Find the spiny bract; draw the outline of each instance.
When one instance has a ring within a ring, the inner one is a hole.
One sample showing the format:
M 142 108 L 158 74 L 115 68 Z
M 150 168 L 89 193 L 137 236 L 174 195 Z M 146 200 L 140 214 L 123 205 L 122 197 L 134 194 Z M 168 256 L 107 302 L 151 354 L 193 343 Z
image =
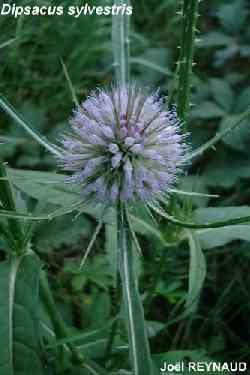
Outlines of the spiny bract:
M 154 200 L 168 191 L 174 184 L 187 149 L 185 142 L 185 137 L 180 131 L 180 122 L 177 117 L 175 108 L 169 111 L 163 110 L 163 100 L 159 97 L 158 92 L 150 95 L 145 94 L 142 89 L 135 86 L 127 86 L 92 92 L 91 94 L 74 113 L 71 122 L 73 130 L 72 134 L 64 135 L 61 141 L 64 149 L 60 162 L 64 169 L 73 172 L 71 176 L 67 178 L 67 182 L 81 184 L 83 198 L 92 199 L 95 203 L 102 202 L 115 204 L 118 200 L 127 202 L 137 198 L 146 201 Z

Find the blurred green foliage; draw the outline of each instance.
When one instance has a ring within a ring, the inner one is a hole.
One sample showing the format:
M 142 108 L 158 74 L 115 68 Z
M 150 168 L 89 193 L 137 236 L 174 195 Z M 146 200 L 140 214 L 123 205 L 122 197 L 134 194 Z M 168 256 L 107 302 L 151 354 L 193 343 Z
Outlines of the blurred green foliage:
M 190 314 L 183 314 L 188 285 L 189 251 L 181 230 L 157 218 L 158 230 L 152 220 L 138 229 L 143 255 L 137 263 L 141 290 L 144 300 L 151 347 L 157 363 L 162 364 L 158 354 L 177 350 L 176 360 L 211 357 L 215 360 L 246 360 L 249 356 L 249 299 L 250 233 L 248 224 L 233 228 L 197 231 L 207 260 L 207 270 L 200 301 Z M 23 17 L 16 20 L 10 17 L 0 17 L 2 56 L 0 71 L 0 90 L 40 132 L 54 140 L 69 126 L 67 121 L 73 108 L 73 102 L 60 60 L 64 62 L 78 98 L 82 99 L 89 91 L 99 85 L 109 84 L 112 80 L 111 25 L 111 18 L 86 17 L 76 20 L 67 16 L 57 17 Z M 83 272 L 77 267 L 96 225 L 93 215 L 85 214 L 76 219 L 71 215 L 56 219 L 53 223 L 39 224 L 34 232 L 34 247 L 48 269 L 59 307 L 68 324 L 72 327 L 72 340 L 93 359 L 113 370 L 126 363 L 127 353 L 125 332 L 117 332 L 112 353 L 108 358 L 103 358 L 109 337 L 108 326 L 114 318 L 114 290 L 115 276 L 112 270 L 112 240 L 105 243 L 105 231 L 101 232 Z M 199 33 L 196 45 L 192 95 L 192 111 L 187 125 L 192 135 L 190 141 L 195 148 L 229 125 L 246 109 L 250 101 L 250 9 L 247 0 L 213 0 L 200 3 Z M 249 214 L 250 190 L 250 124 L 249 120 L 240 126 L 239 130 L 226 137 L 217 147 L 195 162 L 181 181 L 180 190 L 219 194 L 218 198 L 173 195 L 169 203 L 170 211 L 188 218 L 193 206 L 197 219 L 208 221 Z M 132 57 L 131 62 L 132 77 L 153 88 L 159 87 L 165 96 L 171 91 L 178 53 L 180 22 L 177 12 L 181 6 L 175 0 L 132 1 L 134 8 L 131 36 Z M 25 135 L 23 131 L 1 114 L 0 155 L 11 167 L 49 171 L 55 169 L 55 160 Z M 66 198 L 60 190 L 54 191 L 55 201 L 46 202 L 46 186 L 32 186 L 32 175 L 30 185 L 25 186 L 25 180 L 21 179 L 18 187 L 31 207 L 35 207 L 38 192 L 47 209 L 60 206 Z M 84 330 L 92 332 L 89 338 L 76 336 Z M 204 275 L 198 274 L 196 282 L 202 284 Z M 44 324 L 51 325 L 44 312 Z M 46 337 L 46 329 L 44 335 L 48 345 L 53 339 Z M 66 6 L 72 2 L 65 0 L 60 3 Z M 148 221 L 139 208 L 141 219 Z M 23 0 L 19 4 L 26 5 L 29 1 Z M 81 373 L 74 369 L 68 374 Z M 0 241 L 0 250 L 5 247 Z

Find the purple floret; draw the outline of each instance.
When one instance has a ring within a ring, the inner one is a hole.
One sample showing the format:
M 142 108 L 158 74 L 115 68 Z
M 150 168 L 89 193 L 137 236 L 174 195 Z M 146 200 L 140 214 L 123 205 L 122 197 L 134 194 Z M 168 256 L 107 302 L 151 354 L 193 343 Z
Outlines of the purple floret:
M 80 184 L 84 198 L 90 198 L 97 203 L 105 201 L 114 204 L 119 200 L 128 201 L 139 199 L 146 201 L 151 201 L 157 199 L 168 191 L 175 183 L 187 152 L 185 137 L 180 131 L 181 125 L 174 108 L 169 111 L 165 110 L 163 102 L 158 93 L 147 95 L 140 89 L 135 86 L 113 88 L 109 91 L 99 90 L 91 94 L 74 113 L 71 122 L 73 133 L 64 136 L 62 140 L 64 152 L 59 161 L 64 170 L 71 171 L 72 175 L 67 178 L 67 183 Z

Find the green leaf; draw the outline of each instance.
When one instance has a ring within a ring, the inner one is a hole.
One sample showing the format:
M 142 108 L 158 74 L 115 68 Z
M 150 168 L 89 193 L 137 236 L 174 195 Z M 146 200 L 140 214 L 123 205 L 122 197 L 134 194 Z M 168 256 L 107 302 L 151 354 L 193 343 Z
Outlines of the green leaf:
M 96 342 L 97 340 L 104 339 L 107 335 L 109 331 L 110 326 L 109 324 L 103 328 L 94 330 L 87 331 L 82 333 L 72 334 L 65 338 L 59 339 L 50 343 L 50 344 L 45 347 L 48 348 L 52 348 L 57 346 L 61 346 L 61 345 L 73 343 L 77 346 L 81 346 L 91 344 L 92 342 Z
M 229 207 L 213 207 L 199 208 L 194 211 L 194 217 L 195 221 L 204 222 L 216 222 L 226 220 L 234 219 L 238 217 L 242 217 L 250 215 L 250 207 L 248 206 L 231 206 Z
M 48 222 L 44 222 L 39 225 L 36 230 L 36 248 L 41 252 L 46 252 L 48 253 L 59 248 L 63 246 L 69 246 L 73 247 L 78 244 L 81 239 L 89 238 L 92 232 L 92 226 L 89 219 L 85 216 L 81 215 L 74 221 L 74 214 L 70 214 L 62 217 L 55 218 L 52 225 Z
M 250 87 L 247 87 L 241 91 L 237 97 L 235 102 L 234 113 L 240 113 L 246 110 L 247 106 L 249 105 L 250 97 Z
M 41 350 L 39 343 L 38 309 L 40 264 L 36 255 L 32 253 L 28 253 L 18 258 L 13 258 L 8 262 L 4 262 L 0 263 L 0 277 L 1 281 L 0 298 L 0 334 L 1 340 L 0 363 L 0 373 L 4 375 L 33 375 L 35 374 L 40 375 L 44 374 L 43 367 L 40 356 Z
M 169 70 L 168 68 L 160 65 L 154 62 L 144 58 L 136 57 L 138 58 L 130 58 L 130 64 L 138 64 L 138 65 L 143 67 L 148 68 L 148 70 L 144 69 L 142 69 L 146 71 L 151 70 L 162 75 L 167 76 L 171 76 L 173 75 Z M 160 51 L 160 57 L 162 53 L 162 50 L 156 49 L 151 49 L 150 51 L 151 53 L 154 57 L 155 59 L 155 55 L 159 54 Z M 155 79 L 154 75 L 152 75 L 152 72 L 150 72 L 153 78 Z M 151 77 L 152 81 L 154 80 Z M 163 61 L 165 60 L 164 58 Z
M 137 216 L 130 215 L 130 218 L 136 232 L 143 234 L 148 237 L 152 237 L 153 236 L 159 239 L 162 243 L 162 244 L 166 244 L 164 237 L 159 229 L 158 229 L 156 224 L 151 220 L 150 222 L 144 218 L 142 219 L 139 217 L 135 217 Z
M 250 225 L 239 225 L 235 226 L 228 226 L 223 228 L 219 228 L 198 230 L 197 234 L 199 238 L 203 249 L 208 249 L 223 246 L 235 240 L 241 240 L 250 241 Z
M 206 274 L 206 260 L 201 247 L 199 238 L 194 231 L 187 231 L 188 238 L 189 242 L 190 254 L 189 279 L 189 285 L 187 297 L 186 302 L 186 308 L 189 313 L 196 311 L 197 304 L 201 290 L 202 289 Z
M 223 142 L 234 149 L 240 151 L 244 151 L 248 153 L 249 142 L 250 136 L 250 120 L 244 120 L 238 128 L 237 131 L 238 132 L 230 133 L 226 136 L 223 138 Z M 227 129 L 228 128 L 239 119 L 239 115 L 231 115 L 231 116 L 224 119 L 223 120 L 220 125 L 220 130 L 223 131 Z
M 63 214 L 69 213 L 73 210 L 72 206 L 77 202 L 79 202 L 80 186 L 72 186 L 69 184 L 65 184 L 65 175 L 48 172 L 42 172 L 8 169 L 11 182 L 20 190 L 30 196 L 40 201 L 62 207 L 62 211 L 58 211 L 56 216 L 59 216 Z M 100 219 L 103 211 L 103 206 L 99 204 L 95 206 L 87 205 L 81 205 L 81 212 L 87 213 L 93 217 Z M 104 223 L 113 223 L 114 211 L 111 207 L 103 220 Z M 77 207 L 79 209 L 79 203 Z M 74 209 L 76 209 L 75 205 Z
M 230 242 L 234 240 L 241 240 L 250 241 L 250 225 L 239 225 L 235 226 L 230 226 L 222 228 L 208 229 L 199 230 L 196 232 L 199 239 L 201 243 L 202 248 L 207 249 L 225 245 Z M 197 209 L 194 213 L 196 220 L 211 220 L 215 221 L 227 219 L 232 219 L 239 216 L 244 216 L 250 213 L 250 207 L 246 206 L 239 207 L 230 207 L 208 208 Z
M 202 119 L 207 120 L 224 117 L 226 113 L 225 112 L 222 108 L 215 103 L 214 103 L 210 101 L 204 101 L 197 105 L 191 112 L 191 116 L 194 118 Z
M 250 160 L 246 158 L 237 158 L 233 155 L 229 156 L 224 160 L 218 160 L 218 157 L 212 164 L 211 162 L 209 166 L 202 177 L 202 179 L 207 186 L 215 187 L 216 188 L 221 187 L 227 189 L 231 188 L 238 182 L 240 178 L 250 178 L 250 170 L 249 166 Z
M 215 100 L 221 108 L 222 107 L 226 112 L 230 113 L 232 109 L 233 101 L 234 99 L 233 92 L 229 84 L 225 80 L 221 79 L 211 78 L 213 79 L 210 79 L 211 90 L 213 94 Z
M 8 173 L 11 181 L 18 189 L 30 196 L 38 200 L 45 201 L 52 204 L 62 206 L 62 205 L 66 206 L 76 202 L 77 198 L 77 191 L 75 191 L 66 185 L 64 183 L 65 179 L 65 175 L 62 175 L 50 172 L 31 171 L 8 169 Z
M 138 289 L 137 279 L 134 266 L 134 262 L 132 240 L 129 230 L 129 225 L 125 211 L 122 207 L 118 212 L 119 261 L 120 273 L 122 282 L 123 294 L 123 298 L 129 341 L 130 357 L 134 373 L 134 375 L 152 375 L 152 367 L 149 348 L 145 326 L 143 309 L 140 295 Z
M 80 270 L 78 264 L 69 264 L 65 267 L 64 272 L 70 273 L 72 276 L 71 284 L 74 291 L 81 291 L 85 284 L 89 281 L 94 284 L 98 286 L 102 290 L 107 290 L 111 283 L 111 279 L 109 270 L 107 266 L 107 262 L 105 257 L 96 255 L 94 261 L 90 261 L 85 264 L 83 270 Z
M 138 203 L 134 203 L 132 207 L 129 207 L 129 215 L 130 221 L 133 226 L 135 232 L 139 233 L 146 236 L 150 238 L 154 237 L 159 239 L 164 245 L 166 242 L 163 235 L 159 229 L 159 228 L 152 214 L 145 204 L 141 202 L 136 202 Z
M 239 33 L 247 18 L 248 12 L 246 8 L 246 4 L 245 0 L 238 0 L 232 2 L 221 5 L 217 14 L 220 21 L 225 30 L 230 34 L 235 34 Z
M 84 319 L 88 322 L 88 328 L 93 330 L 98 329 L 102 329 L 104 326 L 104 322 L 108 322 L 110 317 L 111 309 L 111 302 L 110 295 L 104 291 L 97 287 L 92 284 L 91 289 L 91 295 L 86 297 L 86 304 L 81 307 Z
M 245 120 L 250 117 L 250 105 L 242 114 L 238 119 L 237 121 L 233 123 L 233 124 L 222 131 L 218 132 L 213 138 L 192 152 L 191 153 L 185 160 L 185 161 L 189 161 L 195 158 L 204 154 L 204 152 L 213 147 L 226 136 L 238 127 Z
M 218 198 L 218 195 L 213 195 L 209 194 L 209 190 L 204 180 L 201 176 L 189 174 L 188 176 L 183 176 L 185 177 L 181 178 L 179 184 L 180 190 L 172 190 L 170 191 L 176 194 L 185 201 L 188 199 L 192 202 L 194 206 L 207 206 L 207 204 L 209 200 L 209 198 Z
M 212 31 L 208 33 L 203 35 L 200 42 L 199 42 L 197 47 L 200 48 L 220 47 L 231 45 L 235 42 L 233 37 L 230 36 L 219 31 Z

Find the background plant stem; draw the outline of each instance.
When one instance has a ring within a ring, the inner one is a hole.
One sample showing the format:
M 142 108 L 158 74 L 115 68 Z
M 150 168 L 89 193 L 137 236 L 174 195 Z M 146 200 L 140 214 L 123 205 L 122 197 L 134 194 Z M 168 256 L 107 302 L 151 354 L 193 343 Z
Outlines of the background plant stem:
M 198 15 L 198 6 L 199 0 L 183 0 L 182 17 L 182 30 L 180 56 L 179 63 L 179 73 L 178 96 L 178 113 L 180 118 L 184 121 L 186 121 L 190 105 L 190 90 L 191 86 L 192 70 L 194 50 L 195 34 L 196 30 L 196 26 Z
M 116 83 L 122 86 L 126 85 L 129 81 L 129 58 L 130 54 L 129 49 L 129 16 L 120 14 L 113 16 L 112 22 L 112 45 L 114 64 Z M 114 4 L 118 7 L 124 4 L 128 5 L 130 4 L 129 0 L 124 1 L 122 0 L 115 0 Z

